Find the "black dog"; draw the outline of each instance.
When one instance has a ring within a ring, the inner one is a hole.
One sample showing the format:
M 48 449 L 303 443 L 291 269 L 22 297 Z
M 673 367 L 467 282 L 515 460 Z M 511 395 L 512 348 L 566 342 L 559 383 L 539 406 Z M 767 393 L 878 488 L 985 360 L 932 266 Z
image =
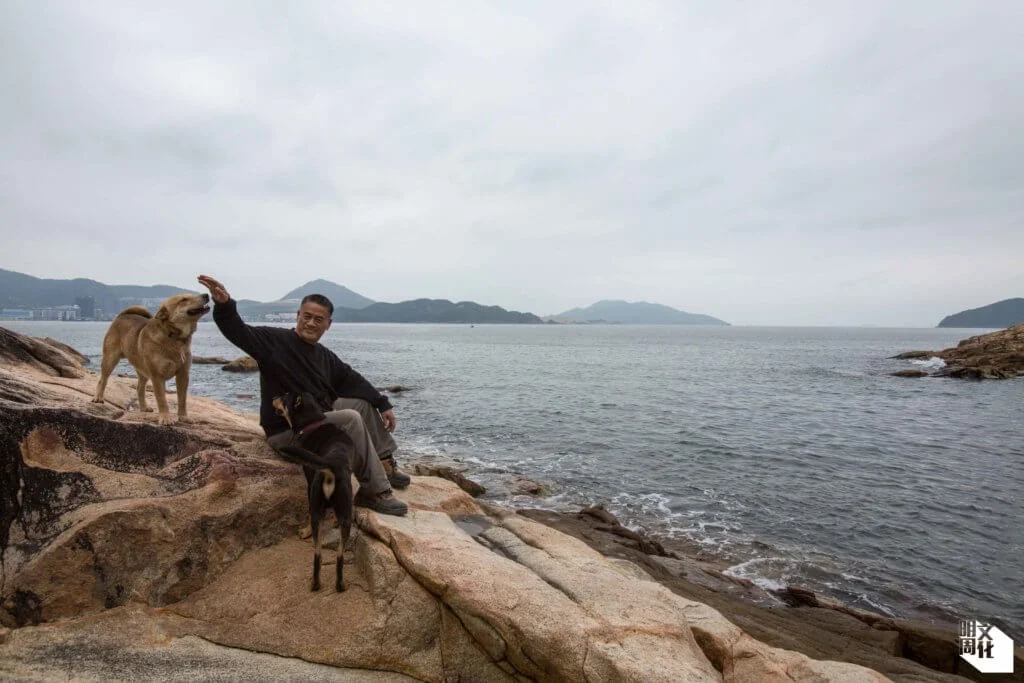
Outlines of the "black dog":
M 311 591 L 320 590 L 321 543 L 320 536 L 320 524 L 329 506 L 333 508 L 342 533 L 336 561 L 336 591 L 345 591 L 343 579 L 343 553 L 349 539 L 353 514 L 353 496 L 351 480 L 351 459 L 354 449 L 354 443 L 344 430 L 325 421 L 321 408 L 312 394 L 305 392 L 300 394 L 289 393 L 272 399 L 275 410 L 287 421 L 296 437 L 296 445 L 280 447 L 279 451 L 287 458 L 302 465 L 306 476 L 310 519 L 315 552 L 314 557 L 314 569 Z

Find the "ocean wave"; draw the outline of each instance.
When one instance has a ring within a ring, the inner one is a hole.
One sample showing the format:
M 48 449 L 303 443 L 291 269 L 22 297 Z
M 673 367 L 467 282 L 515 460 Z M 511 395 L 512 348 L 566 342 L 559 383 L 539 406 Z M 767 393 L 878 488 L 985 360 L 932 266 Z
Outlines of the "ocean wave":
M 872 599 L 872 597 L 866 593 L 861 592 L 856 595 L 856 600 L 865 605 L 869 606 L 869 608 L 886 616 L 893 617 L 897 616 L 896 612 L 879 601 Z
M 940 369 L 946 366 L 945 360 L 934 356 L 927 359 L 917 359 L 911 360 L 911 364 L 917 365 L 923 368 L 932 369 Z
M 785 590 L 789 584 L 782 576 L 769 576 L 765 568 L 765 564 L 770 566 L 774 563 L 786 564 L 790 561 L 783 558 L 754 558 L 727 568 L 721 573 L 732 578 L 748 581 L 765 590 L 775 592 Z

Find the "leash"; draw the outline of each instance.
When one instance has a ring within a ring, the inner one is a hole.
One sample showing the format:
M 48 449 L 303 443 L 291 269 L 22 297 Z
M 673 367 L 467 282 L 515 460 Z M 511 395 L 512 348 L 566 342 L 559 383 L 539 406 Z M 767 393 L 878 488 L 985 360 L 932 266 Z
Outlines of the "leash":
M 316 430 L 328 424 L 325 418 L 305 426 L 297 433 L 296 438 L 300 441 L 306 436 Z

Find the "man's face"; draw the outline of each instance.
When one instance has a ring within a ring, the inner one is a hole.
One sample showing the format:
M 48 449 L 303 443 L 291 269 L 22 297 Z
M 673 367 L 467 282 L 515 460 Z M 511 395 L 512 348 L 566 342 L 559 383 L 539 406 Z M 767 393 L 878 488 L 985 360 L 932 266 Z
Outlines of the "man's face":
M 302 340 L 310 344 L 316 344 L 331 325 L 331 318 L 328 309 L 309 300 L 302 305 L 297 314 L 295 330 Z

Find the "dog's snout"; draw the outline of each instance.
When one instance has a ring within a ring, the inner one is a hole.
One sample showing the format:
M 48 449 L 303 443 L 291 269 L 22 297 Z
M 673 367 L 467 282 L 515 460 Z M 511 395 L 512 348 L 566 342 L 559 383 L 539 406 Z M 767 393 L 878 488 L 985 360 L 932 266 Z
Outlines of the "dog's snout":
M 201 295 L 203 303 L 208 303 L 210 299 L 210 295 L 208 293 L 204 293 Z

